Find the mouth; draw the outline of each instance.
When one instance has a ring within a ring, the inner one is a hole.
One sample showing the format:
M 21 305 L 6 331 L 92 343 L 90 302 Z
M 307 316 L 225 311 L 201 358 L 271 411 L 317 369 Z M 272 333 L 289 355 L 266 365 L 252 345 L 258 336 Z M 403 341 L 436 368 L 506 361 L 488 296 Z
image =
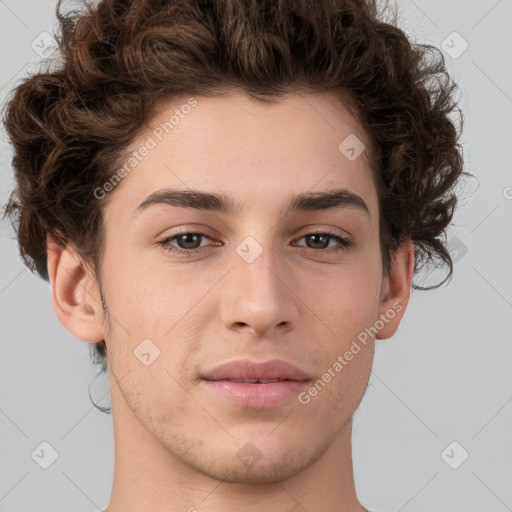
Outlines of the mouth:
M 217 379 L 216 381 L 220 380 L 224 381 L 242 383 L 252 383 L 265 384 L 277 382 L 279 382 L 290 381 L 294 379 Z
M 311 380 L 311 376 L 296 366 L 286 361 L 279 359 L 274 359 L 264 362 L 247 359 L 240 359 L 226 362 L 219 365 L 212 369 L 205 372 L 202 376 L 203 379 L 215 381 L 219 380 L 240 381 L 253 382 L 294 380 L 295 381 Z
M 310 383 L 310 381 L 283 380 L 261 381 L 247 381 L 246 379 L 232 380 L 224 380 L 203 380 L 205 387 L 217 397 L 239 407 L 255 409 L 264 409 L 281 406 L 297 398 L 298 394 L 302 392 Z
M 297 367 L 285 361 L 276 359 L 266 362 L 255 362 L 246 359 L 224 363 L 203 375 L 202 380 L 206 388 L 216 396 L 232 404 L 246 408 L 263 409 L 284 405 L 293 399 L 311 383 L 311 377 Z

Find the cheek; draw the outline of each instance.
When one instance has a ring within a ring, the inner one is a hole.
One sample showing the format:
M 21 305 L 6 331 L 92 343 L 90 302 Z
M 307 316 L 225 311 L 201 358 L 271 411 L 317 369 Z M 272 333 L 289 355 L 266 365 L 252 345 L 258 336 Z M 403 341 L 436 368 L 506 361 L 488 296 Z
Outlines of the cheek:
M 348 335 L 358 334 L 354 330 L 360 329 L 375 321 L 379 308 L 379 297 L 381 282 L 379 270 L 365 265 L 358 265 L 357 268 L 344 268 L 329 277 L 323 290 L 317 290 L 317 301 L 322 304 L 322 309 L 324 317 L 334 324 L 336 333 L 343 334 L 344 339 Z
M 174 281 L 170 273 L 166 276 L 145 264 L 136 256 L 130 257 L 127 251 L 119 251 L 122 255 L 116 258 L 110 257 L 105 268 L 105 290 L 108 303 L 112 312 L 116 311 L 119 316 L 119 321 L 131 324 L 136 328 L 141 327 L 147 322 L 166 314 L 170 320 L 174 310 L 173 303 L 179 303 L 179 296 L 177 292 L 180 288 L 179 284 Z M 151 315 L 147 316 L 150 310 Z
M 117 374 L 121 375 L 129 369 L 139 374 L 141 389 L 156 388 L 163 382 L 167 382 L 172 379 L 166 369 L 173 374 L 183 371 L 183 362 L 191 360 L 199 348 L 200 331 L 212 316 L 207 301 L 201 300 L 214 284 L 206 280 L 197 286 L 191 286 L 193 276 L 184 276 L 175 271 L 159 272 L 150 268 L 131 268 L 125 265 L 121 276 L 118 273 L 120 266 L 110 274 L 110 280 L 106 285 L 105 291 L 111 318 L 112 332 L 108 343 L 112 346 L 111 354 L 115 360 L 113 364 Z M 145 360 L 155 361 L 146 366 L 136 357 L 148 353 Z

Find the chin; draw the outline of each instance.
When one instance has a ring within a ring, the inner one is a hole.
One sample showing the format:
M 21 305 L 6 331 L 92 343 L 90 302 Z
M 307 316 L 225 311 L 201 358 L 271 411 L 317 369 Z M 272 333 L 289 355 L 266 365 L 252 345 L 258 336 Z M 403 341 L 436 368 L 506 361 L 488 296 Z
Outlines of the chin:
M 220 449 L 218 444 L 214 449 L 210 449 L 202 442 L 198 451 L 193 449 L 182 454 L 182 460 L 201 474 L 216 480 L 232 483 L 247 484 L 267 484 L 276 483 L 290 478 L 312 465 L 320 458 L 328 447 L 320 445 L 314 447 L 311 443 L 294 442 L 289 446 L 279 446 L 277 442 L 271 443 L 265 435 L 257 439 L 253 436 L 254 443 L 248 440 L 241 445 L 230 444 Z M 302 446 L 299 450 L 297 445 Z M 208 456 L 204 456 L 207 452 Z
M 292 477 L 301 471 L 310 464 L 301 464 L 291 465 L 280 460 L 261 462 L 261 460 L 256 463 L 252 467 L 248 467 L 243 464 L 238 463 L 232 464 L 219 465 L 218 459 L 214 466 L 196 465 L 195 469 L 199 472 L 213 479 L 230 483 L 247 484 L 271 484 L 286 480 Z

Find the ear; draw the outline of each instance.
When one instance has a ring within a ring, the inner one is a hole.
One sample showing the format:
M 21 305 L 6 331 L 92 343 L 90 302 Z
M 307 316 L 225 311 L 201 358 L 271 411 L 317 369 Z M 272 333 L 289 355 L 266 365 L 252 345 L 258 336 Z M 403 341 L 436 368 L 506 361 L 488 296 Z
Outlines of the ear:
M 410 296 L 410 291 L 414 268 L 414 246 L 413 242 L 409 240 L 401 245 L 395 252 L 391 254 L 392 263 L 389 276 L 384 277 L 383 282 L 381 298 L 381 303 L 379 309 L 379 317 L 384 325 L 379 331 L 375 338 L 380 339 L 387 339 L 394 335 L 398 328 L 401 320 L 405 312 Z
M 48 271 L 52 294 L 52 304 L 58 318 L 70 333 L 80 340 L 91 343 L 99 342 L 104 339 L 104 332 L 102 324 L 103 313 L 99 291 L 96 280 L 91 270 L 82 263 L 78 255 L 70 245 L 64 246 L 48 235 L 47 240 Z

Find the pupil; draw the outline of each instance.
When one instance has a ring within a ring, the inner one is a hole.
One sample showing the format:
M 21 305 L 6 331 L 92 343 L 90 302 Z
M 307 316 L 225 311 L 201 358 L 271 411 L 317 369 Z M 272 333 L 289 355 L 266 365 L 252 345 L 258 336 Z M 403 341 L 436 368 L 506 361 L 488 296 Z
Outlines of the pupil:
M 317 239 L 322 239 L 324 240 L 323 243 L 320 243 L 321 247 L 319 248 L 324 248 L 328 246 L 328 238 L 326 235 L 320 234 L 312 234 L 314 235 L 310 235 L 310 240 L 313 239 L 313 244 L 315 243 L 314 240 Z M 317 248 L 319 247 L 314 247 Z
M 181 248 L 195 248 L 194 245 L 197 244 L 197 239 L 198 235 L 193 233 L 191 233 L 187 234 L 181 235 L 180 240 L 181 244 L 179 245 L 183 245 L 183 241 L 185 246 Z M 192 244 L 192 247 L 190 247 L 186 244 Z M 196 239 L 194 242 L 194 238 Z

